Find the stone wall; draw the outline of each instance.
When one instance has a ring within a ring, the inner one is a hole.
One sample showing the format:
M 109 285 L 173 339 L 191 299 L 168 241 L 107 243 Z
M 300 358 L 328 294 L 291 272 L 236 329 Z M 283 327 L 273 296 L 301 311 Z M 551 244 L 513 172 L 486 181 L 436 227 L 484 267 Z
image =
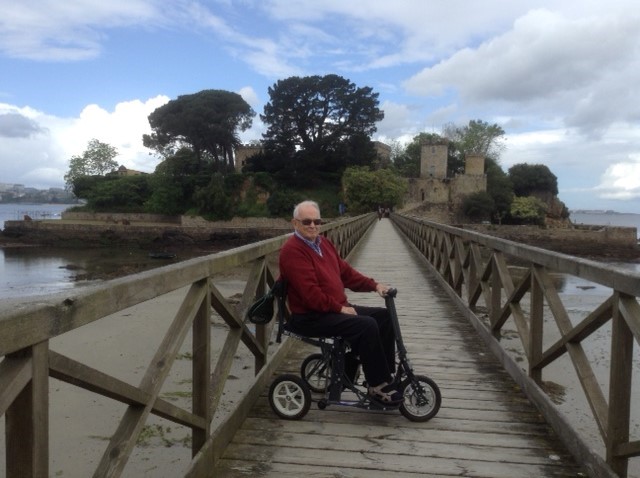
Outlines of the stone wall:
M 197 246 L 208 249 L 215 248 L 222 243 L 226 246 L 240 245 L 292 232 L 292 225 L 284 219 L 254 218 L 237 218 L 231 221 L 210 222 L 200 218 L 186 216 L 152 217 L 145 215 L 123 215 L 89 215 L 86 220 L 66 218 L 62 220 L 28 221 L 6 221 L 2 236 L 3 243 L 54 245 L 64 247 L 83 247 L 112 246 L 122 244 L 133 244 L 143 248 L 154 249 L 162 249 L 187 246 Z
M 180 216 L 173 216 L 153 214 L 132 213 L 99 213 L 77 212 L 73 212 L 63 211 L 60 219 L 67 221 L 82 221 L 108 223 L 120 223 L 124 222 L 135 223 L 150 223 L 173 224 L 180 224 L 181 220 Z
M 623 227 L 584 225 L 571 225 L 560 228 L 543 228 L 536 226 L 521 226 L 464 224 L 462 228 L 476 231 L 481 233 L 543 248 L 554 251 L 583 257 L 606 258 L 613 260 L 635 260 L 640 258 L 640 247 L 638 246 L 637 231 L 636 227 Z

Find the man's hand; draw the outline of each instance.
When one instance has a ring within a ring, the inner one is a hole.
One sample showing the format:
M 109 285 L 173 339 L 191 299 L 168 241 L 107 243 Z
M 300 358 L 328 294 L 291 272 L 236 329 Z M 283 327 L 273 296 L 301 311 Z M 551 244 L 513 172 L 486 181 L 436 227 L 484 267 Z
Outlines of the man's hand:
M 376 291 L 381 297 L 385 297 L 387 292 L 390 288 L 389 286 L 379 283 L 376 286 Z
M 353 307 L 349 306 L 342 306 L 341 311 L 342 314 L 353 315 L 357 315 L 357 313 L 355 309 Z

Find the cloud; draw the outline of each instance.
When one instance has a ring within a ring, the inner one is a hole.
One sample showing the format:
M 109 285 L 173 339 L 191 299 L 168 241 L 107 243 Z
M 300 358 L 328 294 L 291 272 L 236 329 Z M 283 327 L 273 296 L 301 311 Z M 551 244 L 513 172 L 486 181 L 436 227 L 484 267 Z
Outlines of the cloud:
M 107 38 L 103 31 L 108 28 L 120 28 L 141 25 L 149 26 L 163 24 L 161 12 L 167 10 L 160 2 L 147 0 L 111 0 L 107 2 L 97 2 L 90 0 L 80 0 L 72 2 L 25 0 L 18 2 L 2 0 L 0 4 L 3 13 L 0 17 L 0 50 L 9 57 L 45 61 L 78 61 L 94 58 L 101 53 L 102 45 Z
M 145 101 L 135 100 L 119 102 L 111 112 L 94 104 L 84 108 L 77 118 L 63 118 L 52 116 L 32 109 L 0 104 L 0 116 L 10 115 L 23 117 L 30 125 L 38 125 L 38 134 L 26 141 L 24 137 L 0 135 L 0 177 L 2 181 L 20 183 L 39 188 L 64 187 L 63 178 L 68 169 L 69 159 L 75 155 L 80 155 L 85 151 L 89 141 L 94 138 L 117 148 L 118 155 L 114 160 L 128 168 L 148 172 L 153 172 L 158 161 L 142 143 L 142 135 L 150 133 L 148 115 L 157 108 L 169 101 L 168 97 L 160 95 Z
M 36 122 L 18 113 L 9 112 L 9 113 L 0 114 L 0 137 L 11 138 L 27 138 L 46 131 L 36 123 Z
M 517 106 L 524 114 L 537 115 L 544 119 L 561 116 L 565 126 L 578 128 L 584 134 L 600 135 L 614 119 L 631 120 L 640 116 L 640 103 L 637 91 L 628 84 L 629 78 L 640 76 L 640 40 L 639 17 L 627 10 L 615 11 L 597 16 L 573 19 L 556 12 L 536 9 L 517 19 L 509 31 L 484 41 L 475 48 L 467 47 L 414 75 L 403 84 L 410 93 L 436 98 L 454 90 L 464 104 L 481 108 L 486 112 Z
M 600 184 L 595 188 L 601 197 L 608 199 L 627 200 L 640 199 L 640 154 L 630 155 L 627 162 L 615 163 L 607 168 L 601 178 Z

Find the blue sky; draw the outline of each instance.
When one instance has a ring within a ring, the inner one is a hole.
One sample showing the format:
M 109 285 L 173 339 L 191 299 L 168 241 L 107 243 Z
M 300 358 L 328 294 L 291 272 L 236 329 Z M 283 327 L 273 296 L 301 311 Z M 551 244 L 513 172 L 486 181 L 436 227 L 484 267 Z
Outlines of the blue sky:
M 0 0 L 0 155 L 0 183 L 18 183 L 40 188 L 61 187 L 71 156 L 82 154 L 92 137 L 117 147 L 117 161 L 129 168 L 152 172 L 160 160 L 142 146 L 142 135 L 149 132 L 148 114 L 171 99 L 210 88 L 239 92 L 259 115 L 268 99 L 268 87 L 290 76 L 337 74 L 377 92 L 385 117 L 373 139 L 406 142 L 422 131 L 439 133 L 446 123 L 462 125 L 475 118 L 504 127 L 506 149 L 499 160 L 504 170 L 517 163 L 546 164 L 558 178 L 560 199 L 571 209 L 606 209 L 640 213 L 640 25 L 636 4 L 631 0 L 498 1 L 374 0 L 108 0 Z M 264 129 L 257 116 L 251 129 L 241 135 L 244 142 L 259 139 Z

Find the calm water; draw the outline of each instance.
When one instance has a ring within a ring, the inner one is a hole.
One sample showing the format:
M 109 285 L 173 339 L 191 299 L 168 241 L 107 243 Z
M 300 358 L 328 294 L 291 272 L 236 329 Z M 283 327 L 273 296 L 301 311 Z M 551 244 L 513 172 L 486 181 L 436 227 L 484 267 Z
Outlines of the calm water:
M 580 213 L 572 212 L 570 216 L 571 221 L 575 224 L 602 225 L 613 226 L 636 227 L 638 238 L 640 238 L 640 214 L 622 213 L 609 214 L 605 213 Z
M 135 248 L 120 248 L 115 250 L 93 249 L 88 250 L 37 248 L 0 249 L 0 300 L 7 298 L 25 297 L 56 292 L 85 285 L 89 282 L 77 278 L 87 272 L 106 272 L 131 264 L 138 270 L 166 265 L 149 259 L 146 252 Z M 72 206 L 67 204 L 0 204 L 0 224 L 3 229 L 5 220 L 22 220 L 25 214 L 35 219 L 60 219 L 62 211 Z M 571 220 L 575 223 L 636 227 L 640 232 L 640 214 L 583 214 L 571 213 Z M 585 284 L 575 278 L 567 277 L 564 289 L 571 293 Z M 622 263 L 617 265 L 633 270 L 640 271 L 640 264 L 630 264 Z M 590 289 L 590 294 L 601 292 L 597 289 Z

